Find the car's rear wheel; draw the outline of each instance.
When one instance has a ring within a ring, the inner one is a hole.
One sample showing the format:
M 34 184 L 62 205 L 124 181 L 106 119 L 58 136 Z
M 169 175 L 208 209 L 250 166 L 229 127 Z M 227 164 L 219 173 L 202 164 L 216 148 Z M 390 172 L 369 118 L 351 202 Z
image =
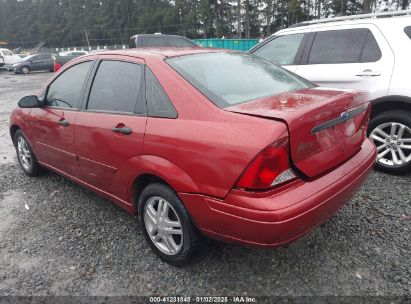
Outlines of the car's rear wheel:
M 14 142 L 17 154 L 17 157 L 22 169 L 25 174 L 32 177 L 40 175 L 44 172 L 44 168 L 40 166 L 28 141 L 24 134 L 21 130 L 17 130 L 14 136 Z
M 155 183 L 147 186 L 142 192 L 139 199 L 138 210 L 141 226 L 145 237 L 153 251 L 164 261 L 174 266 L 181 266 L 187 263 L 196 252 L 200 244 L 200 236 L 193 224 L 184 206 L 174 191 L 169 187 L 161 183 Z
M 21 68 L 21 72 L 24 74 L 28 74 L 30 71 L 29 67 L 28 66 L 24 66 Z
M 377 157 L 376 169 L 387 173 L 396 174 L 405 174 L 411 172 L 411 113 L 404 111 L 388 111 L 377 115 L 371 120 L 368 131 L 370 139 L 374 142 L 377 147 L 378 156 Z

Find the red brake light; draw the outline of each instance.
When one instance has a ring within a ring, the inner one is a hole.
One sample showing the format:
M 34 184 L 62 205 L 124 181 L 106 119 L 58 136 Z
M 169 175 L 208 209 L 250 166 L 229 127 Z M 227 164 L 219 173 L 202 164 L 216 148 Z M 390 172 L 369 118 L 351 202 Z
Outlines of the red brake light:
M 243 188 L 253 190 L 261 190 L 270 188 L 295 178 L 296 176 L 290 167 L 289 160 L 289 143 L 288 138 L 284 138 L 272 144 L 259 153 L 256 157 L 248 166 L 237 183 L 236 188 Z

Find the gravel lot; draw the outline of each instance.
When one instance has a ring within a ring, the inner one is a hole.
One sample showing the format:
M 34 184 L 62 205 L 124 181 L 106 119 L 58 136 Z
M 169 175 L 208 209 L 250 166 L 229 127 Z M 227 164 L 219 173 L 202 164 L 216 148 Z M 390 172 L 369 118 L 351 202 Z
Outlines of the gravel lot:
M 38 73 L 25 76 L 0 72 L 0 295 L 224 295 L 342 295 L 365 296 L 411 296 L 411 175 L 397 177 L 374 172 L 362 189 L 338 214 L 312 233 L 289 246 L 271 250 L 257 250 L 210 241 L 195 262 L 182 269 L 174 268 L 159 261 L 146 244 L 134 218 L 110 202 L 71 182 L 53 173 L 37 178 L 27 178 L 18 167 L 8 130 L 8 116 L 19 98 L 36 92 L 52 74 Z

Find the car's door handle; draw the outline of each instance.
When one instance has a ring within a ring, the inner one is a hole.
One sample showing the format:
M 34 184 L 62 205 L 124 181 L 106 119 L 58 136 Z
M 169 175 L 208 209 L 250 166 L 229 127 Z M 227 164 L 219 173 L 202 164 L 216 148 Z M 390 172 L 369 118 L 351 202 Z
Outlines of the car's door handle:
M 380 72 L 371 70 L 372 69 L 366 69 L 361 72 L 357 73 L 356 76 L 365 77 L 371 77 L 380 76 L 381 74 Z
M 70 123 L 68 121 L 63 118 L 61 118 L 58 122 L 59 125 L 62 126 L 66 127 L 70 125 Z
M 114 133 L 121 133 L 125 135 L 130 135 L 132 133 L 132 129 L 128 127 L 113 127 L 112 130 Z

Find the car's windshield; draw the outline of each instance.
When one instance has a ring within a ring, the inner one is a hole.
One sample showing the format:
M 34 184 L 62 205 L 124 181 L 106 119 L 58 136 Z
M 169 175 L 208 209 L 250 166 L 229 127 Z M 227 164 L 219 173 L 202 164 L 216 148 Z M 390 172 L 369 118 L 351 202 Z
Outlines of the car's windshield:
M 171 58 L 166 61 L 180 74 L 214 103 L 218 106 L 223 108 L 261 98 L 276 95 L 285 92 L 300 89 L 314 87 L 312 83 L 293 74 L 278 66 L 251 54 L 235 52 L 231 53 L 225 52 L 217 53 L 195 54 Z

